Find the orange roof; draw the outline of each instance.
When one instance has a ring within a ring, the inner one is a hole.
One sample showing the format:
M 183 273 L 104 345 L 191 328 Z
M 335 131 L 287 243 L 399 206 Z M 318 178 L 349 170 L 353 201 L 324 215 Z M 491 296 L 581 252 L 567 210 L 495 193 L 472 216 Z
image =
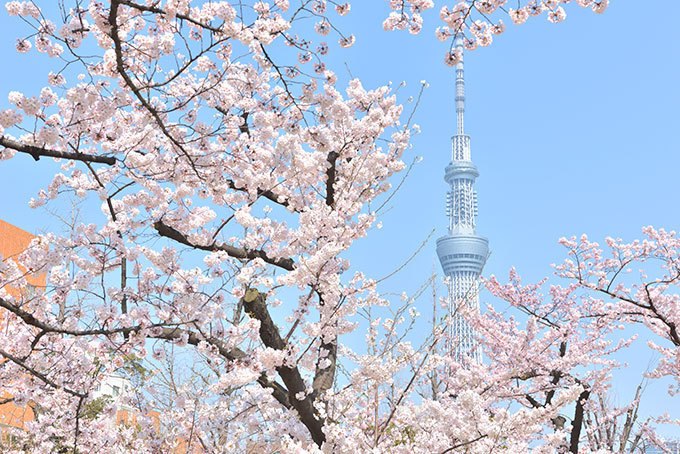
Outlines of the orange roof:
M 0 220 L 0 255 L 2 260 L 13 259 L 27 248 L 32 240 L 35 236 L 4 221 Z M 20 407 L 11 402 L 0 405 L 0 427 L 11 427 L 24 429 L 26 422 L 31 421 L 34 417 L 34 413 L 30 405 Z M 26 278 L 27 282 L 32 285 L 38 287 L 45 287 L 46 275 L 42 274 L 37 276 L 27 275 Z M 0 390 L 0 401 L 12 397 L 3 390 Z M 9 287 L 10 294 L 14 294 L 18 291 Z M 4 440 L 6 433 L 2 429 L 2 437 Z M 0 313 L 0 319 L 2 319 L 2 313 Z
M 30 405 L 25 405 L 24 407 L 20 407 L 11 402 L 0 405 L 0 426 L 8 426 L 21 429 L 25 429 L 25 424 L 33 419 L 34 413 Z M 0 401 L 11 397 L 10 395 L 3 391 L 0 391 Z
M 17 227 L 0 219 L 0 254 L 3 260 L 10 258 L 14 258 L 26 249 L 35 236 Z M 25 277 L 28 283 L 36 287 L 44 287 L 46 279 L 45 273 L 33 276 L 29 275 Z

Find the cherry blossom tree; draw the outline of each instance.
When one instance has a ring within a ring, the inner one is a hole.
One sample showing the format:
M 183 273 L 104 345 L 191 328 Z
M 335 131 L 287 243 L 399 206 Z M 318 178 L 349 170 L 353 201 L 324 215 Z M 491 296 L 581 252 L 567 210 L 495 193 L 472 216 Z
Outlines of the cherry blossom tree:
M 586 421 L 585 425 L 588 435 L 588 444 L 592 450 L 602 450 L 614 452 L 643 452 L 644 434 L 650 422 L 648 419 L 643 424 L 638 424 L 639 410 L 643 389 L 643 383 L 637 388 L 633 401 L 628 405 L 621 408 L 614 407 L 607 397 L 600 394 L 597 399 L 598 403 L 586 412 Z
M 412 305 L 419 292 L 398 302 L 380 294 L 377 281 L 360 273 L 349 275 L 345 253 L 376 224 L 376 207 L 390 195 L 392 176 L 406 168 L 402 160 L 412 132 L 410 121 L 401 122 L 403 109 L 388 86 L 366 89 L 358 79 L 340 87 L 325 55 L 353 44 L 355 37 L 334 26 L 334 15 L 348 15 L 351 4 L 326 1 L 216 2 L 112 0 L 106 3 L 75 1 L 43 7 L 29 1 L 8 1 L 6 11 L 26 21 L 28 32 L 17 40 L 16 51 L 46 53 L 54 63 L 42 86 L 31 93 L 11 92 L 0 116 L 0 159 L 7 161 L 27 153 L 41 165 L 46 158 L 58 159 L 62 170 L 29 202 L 36 207 L 72 196 L 101 205 L 100 212 L 88 211 L 69 235 L 41 234 L 23 254 L 0 261 L 0 357 L 0 385 L 16 405 L 31 405 L 36 415 L 24 431 L 14 430 L 6 452 L 210 452 L 442 453 L 457 452 L 587 452 L 588 410 L 608 388 L 611 372 L 620 366 L 614 357 L 634 339 L 611 340 L 627 324 L 642 324 L 663 341 L 651 346 L 665 358 L 651 375 L 678 377 L 677 301 L 677 241 L 674 234 L 648 229 L 649 240 L 631 244 L 611 240 L 612 259 L 587 240 L 564 240 L 575 260 L 556 269 L 570 284 L 541 293 L 542 285 L 523 286 L 514 272 L 508 285 L 490 277 L 486 286 L 523 316 L 515 319 L 490 307 L 484 314 L 465 314 L 478 331 L 487 361 L 483 364 L 457 364 L 447 352 L 447 317 L 436 319 L 430 331 L 413 345 L 418 314 Z M 563 1 L 519 2 L 513 9 L 503 1 L 442 2 L 440 40 L 463 32 L 468 49 L 490 44 L 492 35 L 503 32 L 502 14 L 517 24 L 539 13 L 556 23 L 564 18 Z M 124 370 L 133 375 L 138 363 L 145 364 L 133 405 L 138 411 L 136 425 L 115 425 L 115 403 L 92 412 L 93 392 L 106 374 Z M 393 1 L 384 28 L 421 31 L 421 12 L 434 6 L 434 1 Z M 613 284 L 632 261 L 660 260 L 666 274 L 639 287 Z M 48 284 L 36 293 L 25 291 L 27 275 L 46 272 Z M 365 329 L 366 350 L 353 349 L 341 339 Z M 608 1 L 577 0 L 576 4 L 602 13 Z M 160 429 L 146 415 L 152 408 L 163 412 Z M 449 50 L 445 62 L 455 64 L 460 56 Z M 614 302 L 595 299 L 599 292 Z
M 553 396 L 565 385 L 576 384 L 582 391 L 575 403 L 569 433 L 569 452 L 643 452 L 645 446 L 663 446 L 663 442 L 653 431 L 653 422 L 677 425 L 678 421 L 665 414 L 650 418 L 635 428 L 642 390 L 638 386 L 631 404 L 620 408 L 612 407 L 606 399 L 610 385 L 610 372 L 621 365 L 606 357 L 630 344 L 638 335 L 628 338 L 611 336 L 615 331 L 640 325 L 646 327 L 650 351 L 661 358 L 651 372 L 645 373 L 645 379 L 669 378 L 673 384 L 669 387 L 670 400 L 678 393 L 680 345 L 677 338 L 677 327 L 679 322 L 680 242 L 675 231 L 645 227 L 642 231 L 645 239 L 626 242 L 619 238 L 606 238 L 607 250 L 585 236 L 560 239 L 560 243 L 568 249 L 568 260 L 555 267 L 555 275 L 571 282 L 566 288 L 551 284 L 549 291 L 550 302 L 541 294 L 542 284 L 523 286 L 513 269 L 508 284 L 502 285 L 492 276 L 486 287 L 529 317 L 525 330 L 516 331 L 517 322 L 497 313 L 490 306 L 486 314 L 473 316 L 486 352 L 491 359 L 490 369 L 505 362 L 505 370 L 520 369 L 520 381 L 539 379 L 539 390 L 546 396 L 545 404 L 527 393 L 523 398 L 533 407 L 546 408 Z M 556 428 L 564 427 L 565 417 L 554 417 L 550 420 Z M 531 385 L 517 386 L 514 395 L 524 393 Z M 541 342 L 536 342 L 537 332 L 543 335 Z M 531 348 L 541 348 L 532 357 Z M 572 355 L 579 357 L 576 361 L 567 359 Z M 503 338 L 498 332 L 511 334 Z M 582 370 L 576 363 L 588 366 Z

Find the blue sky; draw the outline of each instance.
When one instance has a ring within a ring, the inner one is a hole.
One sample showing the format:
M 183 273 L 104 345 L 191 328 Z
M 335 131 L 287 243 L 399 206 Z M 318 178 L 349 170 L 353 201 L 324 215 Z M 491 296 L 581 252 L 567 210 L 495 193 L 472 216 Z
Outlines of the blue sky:
M 585 233 L 599 241 L 608 235 L 630 239 L 639 237 L 641 226 L 651 225 L 677 231 L 680 221 L 677 199 L 679 191 L 680 148 L 677 137 L 680 121 L 680 26 L 680 1 L 658 0 L 643 2 L 615 0 L 603 16 L 570 5 L 566 22 L 553 25 L 540 16 L 521 26 L 512 26 L 489 47 L 466 53 L 466 131 L 472 137 L 472 156 L 481 174 L 476 186 L 480 199 L 479 233 L 488 237 L 492 254 L 484 274 L 504 277 L 513 265 L 528 282 L 551 274 L 550 264 L 562 261 L 566 252 L 556 243 L 559 237 Z M 340 21 L 342 30 L 357 35 L 357 45 L 346 51 L 333 50 L 331 57 L 342 80 L 346 78 L 343 61 L 367 87 L 404 81 L 408 84 L 400 92 L 404 99 L 416 95 L 423 78 L 429 83 L 415 118 L 422 130 L 406 157 L 423 156 L 392 203 L 393 207 L 381 220 L 384 227 L 358 243 L 350 255 L 353 267 L 379 278 L 392 271 L 415 251 L 433 228 L 437 230 L 421 253 L 399 275 L 385 282 L 385 288 L 397 292 L 416 289 L 429 275 L 436 260 L 434 240 L 446 231 L 443 170 L 450 157 L 450 137 L 456 128 L 453 97 L 454 71 L 442 64 L 446 45 L 436 41 L 433 31 L 440 21 L 436 9 L 425 13 L 425 29 L 419 36 L 383 31 L 380 23 L 389 10 L 385 1 L 356 0 L 351 13 Z M 26 202 L 47 183 L 55 166 L 44 159 L 39 165 L 27 156 L 0 163 L 0 218 L 35 233 L 55 222 L 41 210 L 30 210 Z M 7 92 L 15 90 L 36 94 L 44 84 L 47 60 L 14 53 L 15 38 L 22 25 L 16 18 L 8 18 L 3 8 L 0 12 L 0 54 L 4 59 L 0 75 L 0 108 L 7 108 Z M 662 394 L 653 394 L 651 407 L 665 411 Z

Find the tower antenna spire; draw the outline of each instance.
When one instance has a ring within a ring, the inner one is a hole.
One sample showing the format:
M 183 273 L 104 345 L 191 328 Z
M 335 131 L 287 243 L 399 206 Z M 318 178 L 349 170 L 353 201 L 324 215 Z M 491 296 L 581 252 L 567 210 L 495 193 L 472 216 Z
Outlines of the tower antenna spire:
M 456 50 L 460 57 L 459 61 L 456 65 L 456 81 L 455 85 L 456 89 L 456 94 L 455 99 L 456 105 L 457 127 L 457 135 L 464 135 L 464 122 L 465 100 L 464 62 L 463 59 L 464 42 L 463 32 L 456 33 L 454 44 L 455 43 Z

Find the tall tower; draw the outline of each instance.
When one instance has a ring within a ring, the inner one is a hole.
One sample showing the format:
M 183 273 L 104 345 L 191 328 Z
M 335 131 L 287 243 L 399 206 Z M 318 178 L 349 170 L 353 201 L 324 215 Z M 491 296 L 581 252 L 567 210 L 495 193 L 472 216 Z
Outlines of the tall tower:
M 457 132 L 452 138 L 451 163 L 445 168 L 445 180 L 450 186 L 447 196 L 447 215 L 449 219 L 448 234 L 437 240 L 437 253 L 444 272 L 450 278 L 449 291 L 449 312 L 451 319 L 452 352 L 458 361 L 468 357 L 474 362 L 481 363 L 481 352 L 477 349 L 473 330 L 460 314 L 460 310 L 466 306 L 472 310 L 479 311 L 478 283 L 480 274 L 488 255 L 488 239 L 476 234 L 475 221 L 477 214 L 477 195 L 472 185 L 480 174 L 471 160 L 470 147 L 470 137 L 464 133 L 464 116 L 465 98 L 464 87 L 463 38 L 460 33 L 455 39 L 456 48 L 461 52 L 461 59 L 456 66 L 456 96 Z

